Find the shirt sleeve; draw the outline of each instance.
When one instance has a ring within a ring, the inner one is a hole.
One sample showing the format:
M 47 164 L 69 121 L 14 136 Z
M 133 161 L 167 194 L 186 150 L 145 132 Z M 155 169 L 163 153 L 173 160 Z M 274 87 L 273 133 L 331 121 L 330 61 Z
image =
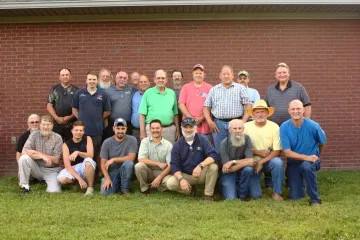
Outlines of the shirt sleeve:
M 245 87 L 241 85 L 240 88 L 240 92 L 241 102 L 243 105 L 248 104 L 252 104 L 252 103 L 246 88 Z
M 147 104 L 148 106 L 147 99 L 147 91 L 144 92 L 146 93 L 144 93 L 140 103 L 139 112 L 139 114 L 147 115 L 148 113 Z
M 304 106 L 307 106 L 311 105 L 310 99 L 306 90 L 303 86 L 301 86 L 300 95 L 300 99 Z
M 51 88 L 49 93 L 47 103 L 49 103 L 53 105 L 55 105 L 55 100 L 56 98 L 54 88 Z
M 181 89 L 178 102 L 180 104 L 186 104 L 187 92 L 187 86 L 185 86 Z
M 290 141 L 286 130 L 287 130 L 286 128 L 286 124 L 282 124 L 280 127 L 280 137 L 282 148 L 283 150 L 287 150 L 291 149 Z
M 144 138 L 141 142 L 139 149 L 138 155 L 138 159 L 145 158 L 149 158 L 148 143 L 148 138 Z
M 71 107 L 74 108 L 79 109 L 79 96 L 80 90 L 77 90 L 72 99 Z
M 111 104 L 109 95 L 105 92 L 103 92 L 103 97 L 104 95 L 105 101 L 103 103 L 104 111 L 111 111 Z
M 212 87 L 209 92 L 207 96 L 203 106 L 208 107 L 212 107 L 213 105 L 213 101 L 214 87 Z
M 268 88 L 265 93 L 264 99 L 268 106 L 269 108 L 270 106 L 268 99 L 269 98 L 268 94 L 269 88 Z
M 247 135 L 245 135 L 245 153 L 244 151 L 245 158 L 253 158 L 252 143 L 250 137 Z
M 34 136 L 36 133 L 37 132 L 33 132 L 29 137 L 25 143 L 25 144 L 22 151 L 27 150 L 35 150 L 35 141 Z
M 100 154 L 100 158 L 104 158 L 103 159 L 109 160 L 109 149 L 110 137 L 109 139 L 105 140 L 103 144 L 102 145 Z
M 327 140 L 326 139 L 326 135 L 325 133 L 318 123 L 316 123 L 316 135 L 315 137 L 320 146 L 324 145 L 325 144 Z
M 170 142 L 167 146 L 166 153 L 166 163 L 170 165 L 171 161 L 171 155 L 172 145 Z
M 209 141 L 209 140 L 204 137 L 203 138 L 199 138 L 202 143 L 203 148 L 205 153 L 206 158 L 209 157 L 213 158 L 215 162 L 215 163 L 219 163 L 220 159 L 219 155 L 216 152 L 214 148 L 210 142 Z
M 21 153 L 25 143 L 25 137 L 24 135 L 26 134 L 22 134 L 19 138 L 16 146 L 16 152 L 20 152 Z
M 227 149 L 228 149 L 227 144 L 227 138 L 225 138 L 220 144 L 220 154 L 221 164 L 224 164 L 228 162 L 229 160 L 230 162 L 230 154 Z
M 179 171 L 181 172 L 181 165 L 180 161 L 181 161 L 179 145 L 181 144 L 178 142 L 176 143 L 175 143 L 171 151 L 171 159 L 170 163 L 171 169 L 172 174 L 173 174 Z
M 129 152 L 130 153 L 138 153 L 137 142 L 136 138 L 132 136 L 130 139 Z
M 56 137 L 57 138 L 55 142 L 54 151 L 54 156 L 58 157 L 59 158 L 61 157 L 62 151 L 62 146 L 63 142 L 61 136 L 57 134 Z

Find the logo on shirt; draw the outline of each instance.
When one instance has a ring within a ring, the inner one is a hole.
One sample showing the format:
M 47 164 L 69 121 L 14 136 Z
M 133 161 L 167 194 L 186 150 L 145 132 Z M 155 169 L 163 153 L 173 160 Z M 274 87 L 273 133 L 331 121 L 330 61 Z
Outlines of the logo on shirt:
M 201 151 L 203 149 L 199 146 L 195 148 L 197 149 L 195 150 Z
M 125 94 L 130 94 L 132 92 L 128 91 L 125 91 Z
M 200 93 L 200 96 L 203 97 L 207 97 L 207 93 Z
M 79 97 L 86 97 L 86 94 L 82 93 L 82 95 L 81 93 Z
M 102 102 L 103 98 L 102 100 L 102 95 L 98 95 L 97 100 L 101 100 Z

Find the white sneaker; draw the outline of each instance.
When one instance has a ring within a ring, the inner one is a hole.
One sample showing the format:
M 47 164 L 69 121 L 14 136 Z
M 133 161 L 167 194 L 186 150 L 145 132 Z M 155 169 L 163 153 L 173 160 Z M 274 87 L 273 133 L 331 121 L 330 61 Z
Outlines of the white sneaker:
M 90 196 L 94 194 L 94 191 L 93 187 L 88 187 L 85 194 L 83 195 Z

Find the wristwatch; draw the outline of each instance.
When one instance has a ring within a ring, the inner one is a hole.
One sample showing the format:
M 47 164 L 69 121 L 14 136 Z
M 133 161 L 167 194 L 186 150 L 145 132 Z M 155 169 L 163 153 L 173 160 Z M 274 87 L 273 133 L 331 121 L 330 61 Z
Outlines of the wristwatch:
M 236 160 L 232 160 L 232 165 L 236 165 Z
M 200 163 L 198 166 L 202 169 L 200 170 L 203 170 L 204 166 Z

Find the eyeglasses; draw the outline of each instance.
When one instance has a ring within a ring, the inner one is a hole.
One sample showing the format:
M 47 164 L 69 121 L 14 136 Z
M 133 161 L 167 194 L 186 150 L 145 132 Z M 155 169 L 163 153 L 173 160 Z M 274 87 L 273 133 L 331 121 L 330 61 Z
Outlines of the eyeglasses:
M 33 122 L 28 122 L 31 124 L 39 124 L 39 121 L 31 121 Z
M 240 78 L 239 76 L 239 80 L 246 80 L 247 78 L 248 77 L 244 77 Z

